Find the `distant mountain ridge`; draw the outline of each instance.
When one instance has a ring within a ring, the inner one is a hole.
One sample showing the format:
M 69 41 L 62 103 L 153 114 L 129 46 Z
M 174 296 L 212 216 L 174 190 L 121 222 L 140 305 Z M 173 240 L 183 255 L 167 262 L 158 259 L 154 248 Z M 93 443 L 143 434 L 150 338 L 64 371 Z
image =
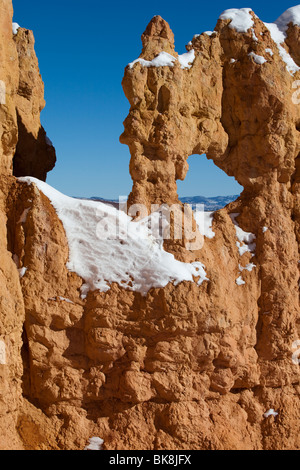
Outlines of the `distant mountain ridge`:
M 206 197 L 202 196 L 184 197 L 180 197 L 181 202 L 184 203 L 190 204 L 193 210 L 197 208 L 195 206 L 203 204 L 204 206 L 204 211 L 209 212 L 218 210 L 224 208 L 226 205 L 235 200 L 240 196 L 238 195 L 229 195 L 227 196 Z M 106 199 L 98 197 L 91 197 L 90 200 L 100 201 L 104 203 L 109 203 L 117 207 L 120 201 L 116 199 Z M 122 198 L 122 203 L 126 202 L 124 198 Z
M 191 205 L 194 210 L 198 204 L 199 205 L 204 204 L 204 211 L 215 211 L 224 208 L 226 205 L 235 200 L 240 196 L 238 195 L 230 195 L 226 196 L 206 197 L 203 196 L 185 197 L 179 197 L 182 203 L 187 203 Z

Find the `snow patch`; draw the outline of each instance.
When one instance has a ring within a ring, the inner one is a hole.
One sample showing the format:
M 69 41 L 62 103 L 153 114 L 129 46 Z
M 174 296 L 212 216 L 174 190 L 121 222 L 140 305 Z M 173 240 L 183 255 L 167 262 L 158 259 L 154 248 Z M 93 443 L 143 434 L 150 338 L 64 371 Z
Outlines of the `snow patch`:
M 267 418 L 271 416 L 275 416 L 274 417 L 278 416 L 278 415 L 277 411 L 276 413 L 274 409 L 272 409 L 268 410 L 265 414 L 264 412 L 264 417 Z
M 243 280 L 241 276 L 240 275 L 238 279 L 236 279 L 236 283 L 238 286 L 245 285 L 245 281 Z
M 257 238 L 256 237 L 253 233 L 243 231 L 239 226 L 236 220 L 236 218 L 241 214 L 237 213 L 236 213 L 229 214 L 230 217 L 235 226 L 236 232 L 236 233 L 238 240 L 236 243 L 237 247 L 238 247 L 240 256 L 243 256 L 244 253 L 249 252 L 250 252 L 253 256 L 256 248 L 256 243 L 253 241 Z
M 0 105 L 6 105 L 6 85 L 4 81 L 0 80 Z
M 129 68 L 132 69 L 136 63 L 140 63 L 143 67 L 154 67 L 169 66 L 173 67 L 174 63 L 177 59 L 175 57 L 168 53 L 163 51 L 151 61 L 148 61 L 144 59 L 140 58 L 139 58 L 128 64 Z
M 255 33 L 255 32 L 254 28 L 251 29 L 252 33 L 252 39 L 256 42 L 258 42 L 258 39 Z
M 188 52 L 178 56 L 178 59 L 182 69 L 186 69 L 186 68 L 190 69 L 195 59 L 195 53 L 194 49 L 193 49 Z
M 253 18 L 250 13 L 252 12 L 252 8 L 243 8 L 241 9 L 229 9 L 224 11 L 219 18 L 221 20 L 231 20 L 229 27 L 236 30 L 238 32 L 245 33 L 254 26 Z
M 0 340 L 0 365 L 5 365 L 6 363 L 6 346 L 3 340 Z
M 290 23 L 300 26 L 300 5 L 297 5 L 286 10 L 275 22 L 279 29 L 280 29 L 285 32 L 286 32 Z
M 12 24 L 12 31 L 15 36 L 18 32 L 18 28 L 19 30 L 20 26 L 18 23 L 14 22 Z
M 90 451 L 95 451 L 102 450 L 102 447 L 104 443 L 104 440 L 100 438 L 96 437 L 94 437 L 89 439 L 89 445 L 85 447 L 84 451 L 85 450 Z
M 136 63 L 140 63 L 144 67 L 157 67 L 166 66 L 173 67 L 175 62 L 176 62 L 177 58 L 170 54 L 163 51 L 157 56 L 153 60 L 149 61 L 141 58 L 139 58 L 128 64 L 129 68 L 132 69 Z M 188 52 L 178 56 L 178 59 L 182 69 L 191 68 L 192 65 L 195 59 L 195 53 L 194 48 Z
M 248 270 L 246 271 L 250 272 L 257 266 L 253 263 L 249 263 L 244 267 L 240 265 L 239 266 L 240 273 L 241 272 L 245 270 Z
M 261 65 L 267 62 L 267 60 L 262 56 L 258 55 L 253 52 L 252 52 L 247 55 L 250 57 L 252 57 L 255 63 Z
M 268 227 L 264 226 L 262 229 L 262 232 L 265 233 L 268 231 Z
M 241 273 L 245 270 L 249 272 L 253 272 L 251 271 L 257 266 L 253 263 L 249 263 L 244 267 L 239 264 L 239 270 Z M 242 276 L 241 276 L 236 280 L 236 284 L 239 285 L 244 285 L 245 283 L 245 282 L 242 278 Z
M 271 50 L 273 49 L 267 48 L 266 47 L 265 52 L 271 55 L 272 57 L 274 54 L 275 53 Z
M 204 266 L 201 262 L 186 263 L 176 260 L 172 254 L 165 251 L 163 247 L 163 239 L 159 229 L 161 221 L 159 211 L 135 223 L 127 214 L 101 202 L 76 199 L 64 195 L 45 183 L 33 177 L 24 177 L 17 180 L 29 184 L 35 183 L 38 188 L 51 202 L 64 226 L 69 246 L 69 259 L 66 267 L 77 274 L 86 282 L 82 287 L 82 298 L 86 297 L 89 290 L 99 290 L 106 293 L 114 282 L 125 288 L 138 292 L 145 296 L 152 287 L 159 288 L 164 287 L 171 281 L 176 285 L 183 281 L 197 282 L 199 286 L 207 279 Z
M 25 275 L 28 269 L 27 267 L 23 267 L 18 270 L 19 272 L 20 278 L 23 278 Z

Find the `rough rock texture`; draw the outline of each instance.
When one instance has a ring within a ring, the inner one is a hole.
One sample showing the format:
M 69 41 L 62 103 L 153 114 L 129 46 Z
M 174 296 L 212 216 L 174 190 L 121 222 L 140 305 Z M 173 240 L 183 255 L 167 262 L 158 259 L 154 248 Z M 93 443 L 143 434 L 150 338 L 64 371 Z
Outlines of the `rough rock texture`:
M 17 146 L 27 148 L 27 138 L 18 142 L 18 136 L 35 135 L 39 126 L 21 119 L 27 131 L 23 134 L 16 116 L 27 112 L 18 80 L 22 75 L 22 90 L 32 90 L 29 106 L 35 113 L 37 124 L 41 95 L 36 96 L 29 76 L 38 81 L 37 68 L 33 75 L 18 71 L 18 55 L 31 35 L 22 29 L 13 40 L 11 33 L 11 2 L 1 0 L 0 55 L 8 96 L 7 106 L 0 106 L 2 132 L 0 194 L 0 339 L 6 348 L 6 359 L 0 366 L 0 449 L 83 449 L 92 436 L 103 437 L 105 449 L 300 449 L 299 366 L 292 362 L 293 342 L 299 339 L 299 308 L 298 269 L 300 233 L 299 170 L 299 135 L 300 107 L 292 103 L 292 84 L 300 75 L 290 76 L 265 25 L 254 17 L 255 42 L 252 31 L 239 33 L 229 27 L 229 21 L 219 21 L 213 35 L 202 34 L 194 39 L 188 49 L 194 48 L 196 57 L 190 69 L 182 69 L 178 63 L 171 67 L 144 67 L 138 63 L 126 69 L 123 85 L 131 106 L 121 141 L 129 145 L 132 156 L 130 169 L 134 184 L 130 199 L 133 204 L 178 203 L 176 179 L 184 179 L 188 168 L 186 160 L 193 153 L 205 154 L 229 175 L 233 175 L 245 189 L 240 198 L 215 214 L 213 227 L 216 237 L 206 240 L 201 250 L 177 249 L 175 239 L 169 248 L 179 257 L 187 261 L 199 260 L 205 264 L 209 281 L 202 284 L 183 282 L 176 287 L 172 283 L 161 289 L 151 289 L 145 297 L 114 284 L 108 292 L 90 292 L 84 301 L 79 294 L 84 280 L 67 270 L 68 244 L 63 227 L 48 199 L 34 186 L 21 183 L 12 176 L 12 162 Z M 144 32 L 142 59 L 151 60 L 162 50 L 175 56 L 172 31 L 163 19 L 155 17 Z M 243 229 L 256 235 L 255 256 L 239 253 L 235 228 L 229 213 L 239 213 L 238 222 Z M 295 61 L 299 58 L 298 26 L 289 26 L 287 44 Z M 252 51 L 267 58 L 267 63 L 259 65 L 248 54 Z M 251 261 L 257 266 L 251 271 L 239 269 Z M 273 408 L 279 416 L 265 418 L 264 413 Z M 236 279 L 241 275 L 246 284 L 237 286 Z M 266 57 L 265 48 L 271 48 L 275 55 Z M 20 279 L 18 269 L 28 268 Z M 31 63 L 23 58 L 27 70 Z
M 44 87 L 39 70 L 38 63 L 34 49 L 34 39 L 32 31 L 30 31 L 20 28 L 14 39 L 17 49 L 19 64 L 19 81 L 16 99 L 16 106 L 18 129 L 18 141 L 13 162 L 13 174 L 18 177 L 21 176 L 33 176 L 45 182 L 47 173 L 53 169 L 56 161 L 56 153 L 51 141 L 47 138 L 46 133 L 40 122 L 40 114 L 45 105 L 44 96 Z
M 15 37 L 12 33 L 12 18 L 13 12 L 11 0 L 0 0 L 0 95 L 1 99 L 0 110 L 0 348 L 2 352 L 0 362 L 0 418 L 1 426 L 0 449 L 13 448 L 22 448 L 23 444 L 20 435 L 16 430 L 19 421 L 28 408 L 22 397 L 21 378 L 23 374 L 23 366 L 21 352 L 23 341 L 22 335 L 25 313 L 23 297 L 17 267 L 8 248 L 9 240 L 15 229 L 14 215 L 9 212 L 7 201 L 13 201 L 12 186 L 15 182 L 13 175 L 14 159 L 17 147 L 20 149 L 18 159 L 28 163 L 23 165 L 24 175 L 31 174 L 45 178 L 47 171 L 52 168 L 55 160 L 55 152 L 52 147 L 52 157 L 49 158 L 49 145 L 44 153 L 42 149 L 46 145 L 44 137 L 37 143 L 37 135 L 44 132 L 40 124 L 40 112 L 44 105 L 42 81 L 39 74 L 37 61 L 33 48 L 33 37 L 31 32 L 21 29 Z M 38 161 L 32 166 L 35 157 L 32 153 L 33 148 L 38 149 Z M 27 147 L 27 138 L 31 138 L 32 148 Z M 32 414 L 38 415 L 39 409 Z
M 274 376 L 291 375 L 292 381 L 297 380 L 298 371 L 292 365 L 289 357 L 292 339 L 297 337 L 297 320 L 299 312 L 298 278 L 299 200 L 297 188 L 298 171 L 300 107 L 292 102 L 293 84 L 299 74 L 290 75 L 267 28 L 253 13 L 254 26 L 246 33 L 240 33 L 229 27 L 230 20 L 218 22 L 215 33 L 211 35 L 203 34 L 194 38 L 187 49 L 194 48 L 196 57 L 190 69 L 182 69 L 177 61 L 173 67 L 145 67 L 139 63 L 126 68 L 123 87 L 131 106 L 121 141 L 129 145 L 131 156 L 130 169 L 134 185 L 129 201 L 135 204 L 178 203 L 176 179 L 184 179 L 188 168 L 187 159 L 191 154 L 205 154 L 230 176 L 234 176 L 245 189 L 240 199 L 230 207 L 231 211 L 241 213 L 238 222 L 243 229 L 255 233 L 257 237 L 256 263 L 261 289 L 257 303 L 259 317 L 257 327 L 257 351 L 262 360 L 263 377 L 271 375 L 270 384 L 274 383 Z M 144 46 L 141 58 L 152 59 L 163 50 L 157 38 L 159 28 L 165 38 L 168 27 L 160 17 L 155 17 L 142 37 Z M 299 26 L 289 25 L 288 40 L 291 56 L 297 61 Z M 267 59 L 265 64 L 259 65 L 249 56 L 252 52 Z M 172 50 L 173 37 L 168 35 L 170 44 L 167 49 Z M 266 48 L 273 51 L 273 56 L 266 54 Z M 270 229 L 265 233 L 261 232 L 264 226 Z M 196 258 L 205 254 L 194 252 Z M 146 42 L 148 54 L 144 58 Z

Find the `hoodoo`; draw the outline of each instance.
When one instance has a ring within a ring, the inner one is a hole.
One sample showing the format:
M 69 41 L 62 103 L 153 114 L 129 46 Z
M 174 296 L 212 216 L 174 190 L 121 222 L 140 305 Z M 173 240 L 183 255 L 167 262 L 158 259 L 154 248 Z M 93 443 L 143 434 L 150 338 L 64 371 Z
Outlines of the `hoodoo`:
M 220 17 L 214 31 L 195 35 L 182 55 L 176 54 L 170 25 L 159 16 L 153 17 L 142 36 L 142 54 L 126 67 L 122 86 L 131 106 L 120 141 L 128 145 L 131 153 L 130 172 L 133 182 L 128 214 L 100 202 L 71 199 L 45 184 L 47 173 L 55 164 L 55 150 L 40 122 L 40 112 L 46 103 L 31 31 L 12 25 L 12 0 L 0 0 L 0 437 L 0 449 L 68 450 L 83 449 L 90 445 L 109 450 L 221 449 L 300 449 L 300 385 L 298 345 L 300 341 L 299 280 L 300 210 L 300 106 L 298 96 L 300 73 L 300 6 L 289 9 L 274 24 L 263 23 L 250 8 L 226 10 Z M 160 217 L 155 213 L 142 219 L 130 217 L 131 206 L 179 205 L 176 181 L 186 178 L 189 155 L 210 159 L 245 188 L 240 198 L 209 216 L 209 229 L 203 230 L 200 213 L 191 214 L 200 242 L 193 247 L 173 238 L 169 244 L 158 229 Z

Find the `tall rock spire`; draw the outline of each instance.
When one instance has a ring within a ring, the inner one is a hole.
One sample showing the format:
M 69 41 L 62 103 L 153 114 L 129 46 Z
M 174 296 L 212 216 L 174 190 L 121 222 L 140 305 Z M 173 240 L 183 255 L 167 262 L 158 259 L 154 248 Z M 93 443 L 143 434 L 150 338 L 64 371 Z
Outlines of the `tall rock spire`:
M 142 57 L 147 60 L 151 60 L 157 55 L 161 52 L 164 51 L 173 55 L 175 54 L 174 45 L 174 35 L 169 25 L 161 16 L 158 15 L 153 17 L 142 36 L 143 50 L 141 56 Z

